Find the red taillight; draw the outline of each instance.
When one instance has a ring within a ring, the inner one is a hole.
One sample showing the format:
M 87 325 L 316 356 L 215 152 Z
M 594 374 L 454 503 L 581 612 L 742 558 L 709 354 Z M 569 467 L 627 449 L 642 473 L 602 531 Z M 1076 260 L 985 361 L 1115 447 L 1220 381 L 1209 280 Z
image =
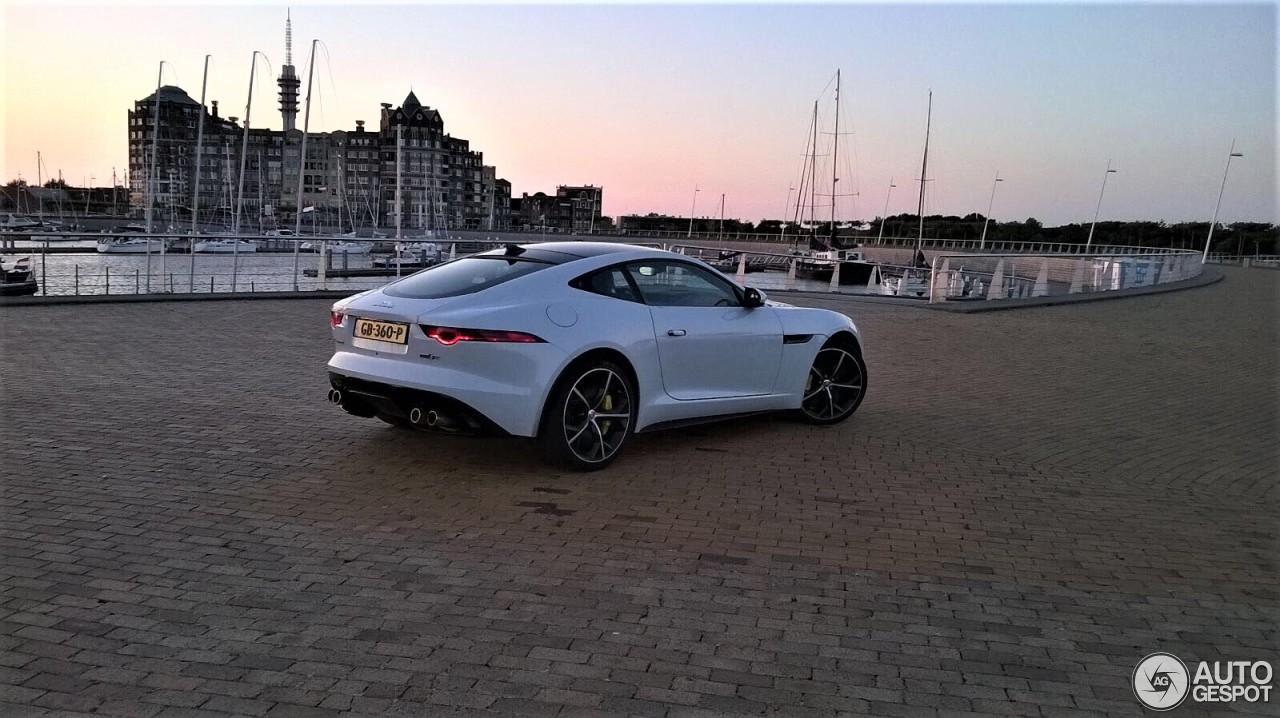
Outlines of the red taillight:
M 346 317 L 346 313 L 335 311 L 331 311 L 331 328 L 337 328 L 342 326 Z
M 534 335 L 522 332 L 502 330 L 487 330 L 431 326 L 423 325 L 421 328 L 428 337 L 436 340 L 443 345 L 448 346 L 464 341 L 498 342 L 517 343 L 540 343 L 545 341 Z

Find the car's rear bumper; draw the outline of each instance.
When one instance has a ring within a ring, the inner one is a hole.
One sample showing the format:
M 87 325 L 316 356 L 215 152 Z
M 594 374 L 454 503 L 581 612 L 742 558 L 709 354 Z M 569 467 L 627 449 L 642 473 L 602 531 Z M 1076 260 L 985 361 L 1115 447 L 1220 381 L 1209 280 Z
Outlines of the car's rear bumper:
M 374 356 L 338 350 L 329 361 L 330 384 L 337 390 L 357 392 L 351 395 L 377 407 L 377 412 L 404 419 L 414 407 L 420 408 L 424 414 L 432 410 L 472 421 L 462 421 L 466 428 L 520 436 L 534 436 L 537 430 L 541 407 L 547 391 L 563 358 L 549 355 L 557 352 L 549 344 L 528 345 L 539 354 L 547 354 L 525 364 L 511 376 L 521 376 L 521 383 L 511 383 L 441 366 L 423 366 L 397 358 Z

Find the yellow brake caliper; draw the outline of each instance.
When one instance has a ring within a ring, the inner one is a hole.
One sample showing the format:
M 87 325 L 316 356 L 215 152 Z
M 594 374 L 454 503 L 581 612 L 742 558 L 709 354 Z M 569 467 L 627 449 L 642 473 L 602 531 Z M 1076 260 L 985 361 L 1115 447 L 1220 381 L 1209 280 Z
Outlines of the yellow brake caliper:
M 613 403 L 611 395 L 605 394 L 603 401 L 603 409 L 607 412 L 611 412 L 613 408 Z M 602 422 L 602 433 L 609 431 L 612 421 L 611 419 L 607 419 Z

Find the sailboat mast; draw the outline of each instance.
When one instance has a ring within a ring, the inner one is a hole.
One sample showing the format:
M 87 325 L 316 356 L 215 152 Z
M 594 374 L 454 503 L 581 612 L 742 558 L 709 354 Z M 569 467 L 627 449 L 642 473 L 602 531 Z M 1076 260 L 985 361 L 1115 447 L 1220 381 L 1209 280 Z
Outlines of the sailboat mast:
M 34 193 L 38 200 L 38 219 L 43 224 L 43 208 L 44 198 L 40 191 L 43 185 L 41 166 L 42 168 L 42 159 L 40 151 L 37 151 L 37 191 Z
M 402 220 L 402 136 L 403 124 L 397 124 L 396 131 L 397 150 L 396 153 L 396 178 L 395 201 L 396 205 L 395 209 L 396 219 L 396 239 L 401 240 Z
M 261 53 L 255 50 L 251 58 L 251 69 L 242 140 L 242 144 L 240 156 L 240 166 L 236 204 L 234 209 L 233 232 L 239 234 L 241 210 L 243 199 L 244 183 L 247 161 L 247 147 L 250 125 L 250 117 L 252 101 L 254 80 L 256 68 L 256 56 Z
M 313 39 L 309 60 L 307 87 L 307 97 L 305 106 L 303 136 L 301 140 L 296 201 L 294 248 L 294 291 L 298 290 L 297 278 L 300 255 L 304 181 L 306 164 L 306 148 L 309 129 L 309 123 L 315 55 L 318 39 Z M 320 265 L 323 269 L 325 259 L 323 251 L 325 246 L 321 243 L 321 251 Z
M 198 223 L 198 212 L 201 184 L 201 168 L 203 152 L 203 135 L 206 97 L 207 89 L 207 74 L 210 55 L 205 56 L 204 67 L 198 124 L 194 172 L 195 176 L 191 212 L 191 229 L 192 237 L 190 241 L 190 251 L 194 254 L 195 240 Z
M 837 72 L 835 94 L 835 112 L 832 161 L 832 193 L 830 243 L 833 249 L 835 248 L 836 224 L 836 212 L 837 194 L 836 187 L 838 182 L 837 171 L 839 131 L 840 85 L 840 72 L 838 68 Z
M 311 105 L 315 55 L 318 39 L 313 39 L 308 68 L 307 97 L 305 105 L 303 134 L 301 140 L 296 201 L 295 224 L 295 248 L 301 243 L 296 238 L 302 236 L 302 229 L 304 182 L 307 158 L 306 149 L 309 130 L 309 118 Z M 295 278 L 297 274 L 295 270 Z
M 262 218 L 264 205 L 263 172 L 264 168 L 261 151 L 258 154 L 258 171 L 257 175 L 258 197 L 257 212 L 259 220 L 259 225 L 258 230 L 260 234 L 264 231 Z
M 723 226 L 724 222 L 725 200 L 725 194 L 722 192 L 720 213 L 719 234 L 721 245 L 723 244 Z
M 810 208 L 809 219 L 811 227 L 811 235 L 816 236 L 816 156 L 818 129 L 818 101 L 815 99 L 814 108 L 812 130 L 811 156 L 810 169 Z
M 157 171 L 157 156 L 160 94 L 164 61 L 161 61 L 158 72 L 157 86 L 153 108 L 153 132 L 151 154 L 148 174 L 146 179 L 147 185 L 145 195 L 146 208 L 145 213 L 146 233 L 151 235 L 154 198 L 154 178 Z M 148 266 L 148 284 L 150 271 Z M 148 250 L 148 261 L 150 255 Z
M 923 242 L 923 216 L 925 197 L 925 188 L 927 180 L 927 162 L 929 143 L 929 137 L 931 129 L 931 116 L 932 94 L 931 89 L 929 93 L 929 98 L 926 133 L 926 139 L 922 163 L 922 169 L 921 174 L 918 212 L 919 230 L 918 228 L 917 253 L 921 250 Z

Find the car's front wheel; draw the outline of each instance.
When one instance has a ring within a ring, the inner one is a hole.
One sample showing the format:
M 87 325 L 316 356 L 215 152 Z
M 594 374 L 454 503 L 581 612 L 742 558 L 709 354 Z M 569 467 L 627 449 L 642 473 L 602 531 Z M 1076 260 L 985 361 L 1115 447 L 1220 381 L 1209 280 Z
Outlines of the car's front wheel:
M 538 442 L 551 461 L 582 471 L 598 470 L 608 465 L 618 454 L 632 431 L 636 410 L 633 386 L 626 372 L 615 364 L 604 359 L 569 367 L 552 391 L 539 431 Z
M 829 341 L 819 350 L 812 363 L 806 379 L 801 407 L 797 414 L 800 419 L 810 424 L 829 425 L 843 421 L 853 414 L 864 398 L 867 386 L 867 375 L 865 363 L 856 346 L 849 340 L 834 339 Z

